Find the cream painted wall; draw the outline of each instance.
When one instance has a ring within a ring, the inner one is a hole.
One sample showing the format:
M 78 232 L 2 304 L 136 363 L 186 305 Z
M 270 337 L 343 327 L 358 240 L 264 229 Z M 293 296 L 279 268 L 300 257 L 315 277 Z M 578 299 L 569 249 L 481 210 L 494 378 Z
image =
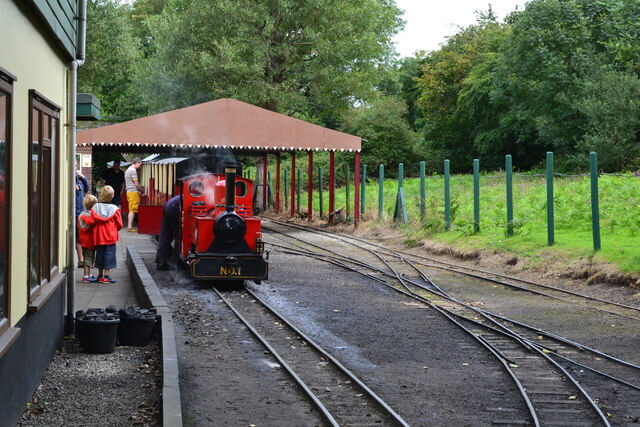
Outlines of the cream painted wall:
M 35 28 L 29 19 L 16 6 L 13 1 L 1 0 L 0 6 L 0 65 L 19 79 L 13 85 L 13 110 L 11 198 L 11 233 L 10 310 L 10 321 L 13 326 L 26 314 L 28 300 L 27 263 L 28 240 L 27 236 L 28 224 L 27 220 L 28 148 L 29 99 L 28 95 L 29 89 L 34 89 L 52 102 L 62 107 L 61 115 L 59 147 L 60 164 L 59 171 L 60 189 L 58 205 L 61 209 L 59 219 L 59 266 L 66 266 L 66 231 L 68 226 L 67 191 L 69 185 L 66 172 L 68 168 L 67 118 L 68 104 L 67 93 L 69 65 Z

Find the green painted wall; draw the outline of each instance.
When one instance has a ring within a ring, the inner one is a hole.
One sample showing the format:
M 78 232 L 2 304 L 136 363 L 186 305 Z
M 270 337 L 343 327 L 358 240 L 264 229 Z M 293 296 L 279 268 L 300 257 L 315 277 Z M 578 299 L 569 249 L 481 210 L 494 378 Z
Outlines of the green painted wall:
M 21 3 L 23 1 L 35 10 L 36 14 L 43 19 L 47 26 L 51 36 L 64 50 L 67 55 L 74 59 L 76 55 L 77 35 L 77 21 L 75 18 L 77 14 L 77 0 L 13 0 Z

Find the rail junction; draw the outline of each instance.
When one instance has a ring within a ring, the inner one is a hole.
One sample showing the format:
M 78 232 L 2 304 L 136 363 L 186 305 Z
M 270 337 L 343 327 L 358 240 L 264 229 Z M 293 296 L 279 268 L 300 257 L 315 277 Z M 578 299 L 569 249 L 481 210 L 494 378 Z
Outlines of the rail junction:
M 640 309 L 625 301 L 610 301 L 602 297 L 478 269 L 409 250 L 399 250 L 386 243 L 274 220 L 264 220 L 264 236 L 276 274 L 261 286 L 248 282 L 244 289 L 224 290 L 201 288 L 185 279 L 180 270 L 154 276 L 166 298 L 176 304 L 179 354 L 182 346 L 181 388 L 200 388 L 205 379 L 195 380 L 194 369 L 212 357 L 217 369 L 254 369 L 268 354 L 270 370 L 260 369 L 237 404 L 208 412 L 208 416 L 239 422 L 238 414 L 260 416 L 271 408 L 262 397 L 253 396 L 249 389 L 264 381 L 265 390 L 272 390 L 274 370 L 281 376 L 273 384 L 289 383 L 283 393 L 297 396 L 290 415 L 278 420 L 284 424 L 333 424 L 423 425 L 430 423 L 470 423 L 512 425 L 616 425 L 637 423 L 640 419 L 640 364 L 632 341 L 640 316 Z M 197 339 L 202 324 L 217 347 Z M 207 413 L 198 403 L 185 404 L 184 412 Z M 225 391 L 219 388 L 203 401 L 225 399 Z M 193 316 L 194 312 L 213 316 L 206 320 Z M 239 372 L 234 386 L 245 381 Z M 244 348 L 250 340 L 254 350 Z M 230 355 L 236 360 L 227 366 Z

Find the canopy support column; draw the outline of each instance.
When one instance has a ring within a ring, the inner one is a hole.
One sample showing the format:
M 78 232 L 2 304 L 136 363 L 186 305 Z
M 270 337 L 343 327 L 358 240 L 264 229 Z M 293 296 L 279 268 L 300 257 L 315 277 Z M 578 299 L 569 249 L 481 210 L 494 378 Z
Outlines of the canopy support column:
M 263 202 L 262 204 L 263 206 L 263 210 L 267 210 L 268 190 L 268 172 L 267 174 L 268 167 L 267 169 L 268 163 L 268 155 L 264 154 L 262 158 L 263 166 L 263 178 L 262 183 L 263 189 L 262 198 Z
M 355 192 L 354 199 L 354 224 L 357 228 L 360 217 L 360 185 L 361 163 L 361 156 L 359 150 L 355 155 L 355 183 L 354 194 Z
M 280 156 L 280 152 L 276 153 L 276 182 L 275 187 L 276 185 L 275 192 L 275 213 L 279 215 L 280 207 Z
M 295 213 L 296 195 L 296 155 L 294 150 L 291 154 L 291 175 L 290 198 L 290 217 L 294 217 Z
M 307 212 L 308 212 L 307 218 L 310 223 L 312 221 L 313 211 L 313 205 L 312 207 L 313 199 L 313 151 L 309 151 L 308 154 L 308 208 Z
M 334 211 L 335 206 L 335 152 L 330 150 L 329 157 L 330 155 L 329 164 L 329 215 Z

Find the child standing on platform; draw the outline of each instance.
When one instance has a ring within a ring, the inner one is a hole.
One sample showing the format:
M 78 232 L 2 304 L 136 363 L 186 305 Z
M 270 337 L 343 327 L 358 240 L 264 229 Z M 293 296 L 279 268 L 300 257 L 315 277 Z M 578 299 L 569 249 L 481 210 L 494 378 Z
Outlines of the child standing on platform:
M 99 201 L 96 197 L 88 193 L 83 199 L 83 203 L 85 210 L 78 217 L 77 223 L 78 229 L 79 242 L 82 248 L 84 275 L 81 282 L 88 283 L 92 283 L 98 280 L 95 276 L 91 275 L 91 269 L 94 265 L 95 261 L 95 248 L 93 240 L 93 234 L 89 224 L 84 221 L 91 216 L 91 208 Z
M 99 275 L 97 279 L 98 283 L 115 283 L 116 281 L 109 276 L 110 270 L 116 267 L 116 244 L 119 239 L 118 231 L 123 227 L 123 223 L 120 209 L 116 206 L 110 203 L 114 196 L 114 191 L 112 187 L 107 185 L 103 187 L 99 194 L 99 199 L 100 203 L 95 204 L 91 211 L 91 216 L 83 219 L 84 223 L 91 225 L 93 240 L 95 247 L 95 265 L 99 270 Z

